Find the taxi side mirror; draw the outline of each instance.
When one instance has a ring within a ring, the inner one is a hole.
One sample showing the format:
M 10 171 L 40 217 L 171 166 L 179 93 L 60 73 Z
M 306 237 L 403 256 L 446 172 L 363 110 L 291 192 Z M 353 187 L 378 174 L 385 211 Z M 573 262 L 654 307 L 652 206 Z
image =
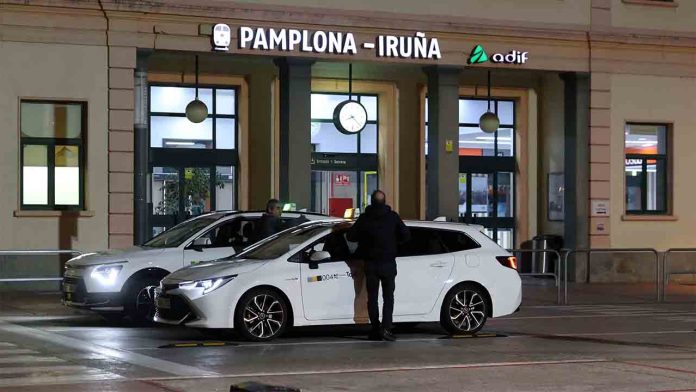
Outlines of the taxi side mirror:
M 323 251 L 318 251 L 316 252 L 315 252 L 310 255 L 309 266 L 310 269 L 318 269 L 318 267 L 319 263 L 326 262 L 331 260 L 331 256 L 329 252 Z

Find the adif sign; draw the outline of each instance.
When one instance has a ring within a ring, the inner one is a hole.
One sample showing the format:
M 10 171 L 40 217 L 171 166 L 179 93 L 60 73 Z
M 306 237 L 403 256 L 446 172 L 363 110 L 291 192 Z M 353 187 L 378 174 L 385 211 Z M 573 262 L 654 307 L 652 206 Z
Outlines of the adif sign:
M 525 64 L 528 59 L 528 52 L 524 52 L 516 50 L 513 50 L 506 54 L 496 53 L 491 56 L 491 61 L 495 63 L 514 64 Z

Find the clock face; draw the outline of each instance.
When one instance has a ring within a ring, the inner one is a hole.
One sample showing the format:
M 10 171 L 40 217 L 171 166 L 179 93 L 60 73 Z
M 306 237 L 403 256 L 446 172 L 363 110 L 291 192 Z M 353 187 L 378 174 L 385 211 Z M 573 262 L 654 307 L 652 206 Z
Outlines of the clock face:
M 349 100 L 341 103 L 337 106 L 334 112 L 334 123 L 338 130 L 346 134 L 354 134 L 360 132 L 365 127 L 367 120 L 367 112 L 363 105 L 356 101 Z

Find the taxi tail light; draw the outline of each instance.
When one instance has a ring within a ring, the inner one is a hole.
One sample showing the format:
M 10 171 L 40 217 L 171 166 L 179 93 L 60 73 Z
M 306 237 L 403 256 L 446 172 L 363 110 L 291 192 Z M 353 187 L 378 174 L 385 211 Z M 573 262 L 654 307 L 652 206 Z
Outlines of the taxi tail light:
M 518 265 L 517 258 L 514 256 L 497 256 L 496 258 L 500 264 L 506 267 L 516 270 L 518 269 Z

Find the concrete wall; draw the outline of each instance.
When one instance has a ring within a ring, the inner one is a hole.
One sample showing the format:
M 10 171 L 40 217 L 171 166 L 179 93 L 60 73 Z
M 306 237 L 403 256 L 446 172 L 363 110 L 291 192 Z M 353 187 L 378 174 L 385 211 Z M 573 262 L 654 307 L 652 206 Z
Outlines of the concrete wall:
M 692 0 L 684 0 L 674 1 L 679 5 L 667 4 L 660 4 L 652 5 L 636 4 L 630 0 L 612 0 L 612 25 L 616 27 L 622 27 L 636 29 L 655 29 L 671 31 L 690 32 L 695 32 L 696 10 L 696 2 Z
M 488 19 L 518 21 L 529 21 L 588 25 L 590 20 L 590 0 L 574 0 L 570 1 L 548 0 L 525 0 L 523 6 L 519 0 L 443 0 L 427 2 L 419 0 L 385 0 L 381 1 L 363 0 L 356 0 L 348 2 L 337 0 L 297 0 L 289 1 L 267 0 L 256 0 L 253 4 L 289 5 L 307 7 L 317 7 L 355 11 L 380 12 L 395 12 L 423 15 L 445 15 L 451 17 L 466 17 L 474 19 Z
M 694 169 L 696 165 L 696 154 L 692 151 L 696 145 L 696 133 L 693 128 L 696 123 L 696 78 L 677 78 L 630 75 L 612 75 L 611 80 L 611 202 L 611 247 L 650 247 L 661 249 L 672 247 L 694 247 L 694 227 L 696 227 L 696 210 L 692 196 L 696 193 L 696 182 L 694 182 Z M 650 220 L 626 221 L 624 217 L 625 206 L 624 191 L 624 125 L 626 121 L 664 122 L 673 123 L 671 150 L 672 168 L 672 217 L 654 217 Z
M 78 218 L 77 231 L 71 240 L 73 249 L 101 249 L 107 247 L 108 209 L 107 146 L 108 98 L 107 47 L 0 42 L 0 123 L 3 127 L 0 137 L 0 249 L 40 249 L 57 248 L 59 244 L 59 217 L 50 213 L 43 217 L 29 216 L 20 216 L 19 207 L 19 98 L 80 100 L 87 102 L 88 120 L 86 131 L 87 141 L 85 205 L 87 212 Z

